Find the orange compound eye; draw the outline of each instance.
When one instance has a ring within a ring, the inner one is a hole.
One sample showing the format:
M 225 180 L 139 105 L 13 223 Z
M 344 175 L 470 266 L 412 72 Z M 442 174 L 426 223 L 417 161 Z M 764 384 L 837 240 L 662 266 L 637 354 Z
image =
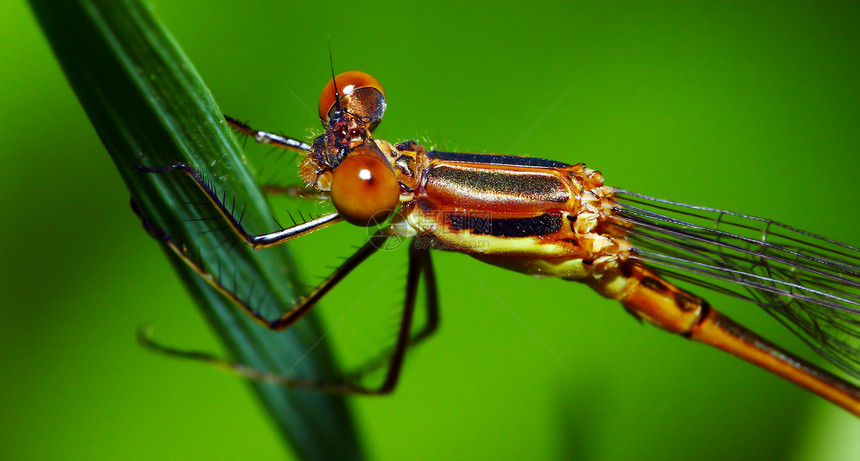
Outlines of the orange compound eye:
M 335 93 L 335 81 L 337 85 L 337 91 L 341 98 L 340 105 L 342 110 L 362 118 L 371 130 L 376 127 L 383 116 L 386 107 L 384 91 L 380 82 L 370 75 L 359 71 L 349 71 L 340 74 L 326 84 L 322 91 L 319 102 L 319 116 L 325 125 L 335 109 L 336 98 Z
M 353 154 L 342 161 L 333 172 L 330 192 L 333 203 L 337 211 L 346 221 L 359 226 L 371 226 L 385 221 L 394 211 L 399 203 L 400 193 L 400 186 L 387 162 L 377 154 Z

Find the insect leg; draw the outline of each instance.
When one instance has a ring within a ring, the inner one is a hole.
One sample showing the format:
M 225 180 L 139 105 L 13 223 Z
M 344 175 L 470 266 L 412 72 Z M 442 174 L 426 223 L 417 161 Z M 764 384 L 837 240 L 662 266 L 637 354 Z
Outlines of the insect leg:
M 429 250 L 425 249 L 416 251 L 415 257 L 421 260 L 423 274 L 426 293 L 427 317 L 426 322 L 422 329 L 411 339 L 411 345 L 416 345 L 430 336 L 437 330 L 440 321 L 436 278 Z M 417 291 L 417 282 L 415 288 Z
M 277 374 L 264 371 L 227 360 L 206 352 L 179 349 L 161 344 L 152 339 L 150 329 L 146 327 L 138 328 L 137 339 L 141 345 L 155 352 L 172 357 L 199 361 L 213 366 L 224 371 L 236 374 L 254 381 L 269 383 L 289 388 L 295 388 L 315 390 L 332 393 L 349 394 L 363 393 L 354 389 L 354 387 L 344 382 L 327 382 L 287 377 Z
M 291 388 L 303 388 L 335 393 L 362 394 L 387 394 L 395 389 L 406 352 L 411 342 L 410 334 L 420 273 L 427 265 L 428 257 L 427 250 L 415 250 L 410 253 L 409 271 L 407 278 L 407 291 L 396 344 L 393 352 L 388 361 L 388 370 L 382 385 L 377 388 L 371 388 L 348 382 L 324 382 L 286 377 L 225 360 L 204 352 L 182 350 L 160 344 L 152 340 L 147 329 L 138 330 L 138 339 L 141 344 L 157 352 L 176 357 L 198 360 L 256 381 L 267 382 Z M 272 321 L 264 319 L 192 259 L 167 235 L 141 217 L 144 226 L 149 232 L 163 241 L 188 265 L 222 294 L 263 325 L 274 330 L 282 330 L 290 326 L 312 307 L 333 287 L 385 242 L 388 236 L 381 232 L 374 235 L 371 240 L 349 258 L 307 296 L 303 298 L 281 317 Z M 428 324 L 434 327 L 423 329 L 432 331 L 438 323 L 438 315 L 429 313 Z M 428 290 L 428 305 L 436 309 L 435 290 Z M 139 215 L 139 211 L 132 201 L 132 206 Z
M 251 137 L 259 143 L 269 144 L 276 147 L 299 152 L 306 152 L 311 150 L 311 146 L 299 140 L 269 132 L 256 130 L 244 123 L 225 115 L 224 117 L 228 124 L 241 133 Z
M 279 331 L 288 328 L 319 301 L 324 295 L 370 255 L 383 245 L 388 236 L 381 232 L 376 234 L 331 274 L 307 295 L 299 300 L 277 319 L 269 320 L 260 314 L 251 306 L 239 297 L 237 293 L 225 286 L 218 277 L 212 275 L 194 259 L 164 231 L 156 227 L 143 216 L 133 200 L 131 207 L 138 216 L 147 232 L 164 243 L 187 265 L 219 292 L 262 325 L 270 329 Z
M 437 328 L 439 324 L 439 314 L 435 275 L 433 271 L 429 250 L 412 248 L 410 252 L 410 260 L 405 293 L 404 310 L 403 314 L 412 317 L 419 284 L 421 272 L 423 272 L 426 292 L 427 317 L 426 322 L 418 333 L 410 337 L 407 342 L 401 344 L 402 335 L 411 333 L 411 318 L 409 322 L 408 331 L 403 331 L 403 321 L 399 330 L 400 334 L 394 353 L 383 353 L 367 361 L 349 374 L 349 382 L 357 382 L 362 378 L 387 365 L 389 369 L 388 373 L 399 373 L 399 369 L 392 370 L 394 366 L 392 359 L 396 356 L 396 351 L 398 347 L 408 348 L 417 345 L 432 334 Z M 392 387 L 387 392 L 392 390 L 397 377 L 386 377 L 386 381 L 393 380 Z
M 242 227 L 241 218 L 237 219 L 228 208 L 212 187 L 194 168 L 187 164 L 178 162 L 172 165 L 160 167 L 149 167 L 142 165 L 142 154 L 136 167 L 140 171 L 151 173 L 163 173 L 181 171 L 190 177 L 218 210 L 233 230 L 245 243 L 256 249 L 270 247 L 285 242 L 335 223 L 342 219 L 336 212 L 330 213 L 309 221 L 271 233 L 256 235 L 251 234 Z
M 417 249 L 414 245 L 410 245 L 409 264 L 407 279 L 406 295 L 396 344 L 393 352 L 389 360 L 388 367 L 385 378 L 381 386 L 376 389 L 367 389 L 368 393 L 379 394 L 389 394 L 394 390 L 398 382 L 406 353 L 412 342 L 411 333 L 411 328 L 414 315 L 414 308 L 422 269 L 426 267 L 425 261 L 429 261 L 429 251 L 425 249 Z M 436 307 L 435 291 L 428 288 L 428 305 L 432 304 L 431 310 Z M 432 315 L 428 315 L 428 324 L 430 324 Z

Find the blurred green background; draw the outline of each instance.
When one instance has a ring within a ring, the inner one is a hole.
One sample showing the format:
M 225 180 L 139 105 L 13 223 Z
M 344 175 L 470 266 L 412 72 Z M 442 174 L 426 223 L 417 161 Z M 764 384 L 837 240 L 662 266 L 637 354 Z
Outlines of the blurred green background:
M 860 10 L 837 3 L 691 5 L 684 2 L 590 4 L 497 2 L 478 7 L 459 2 L 363 6 L 352 1 L 318 3 L 195 1 L 154 1 L 156 10 L 194 64 L 226 113 L 302 138 L 316 125 L 316 98 L 329 77 L 328 42 L 330 37 L 337 70 L 367 70 L 385 84 L 389 107 L 377 136 L 392 141 L 427 138 L 443 149 L 533 155 L 586 164 L 603 172 L 608 184 L 666 198 L 764 216 L 857 245 L 860 99 Z M 24 3 L 5 2 L 0 6 L 2 182 L 0 349 L 3 358 L 0 391 L 0 459 L 188 459 L 283 458 L 285 451 L 279 436 L 242 380 L 199 365 L 157 357 L 136 346 L 134 330 L 146 321 L 172 342 L 205 350 L 219 349 L 157 244 L 144 233 L 128 207 L 128 195 Z M 381 459 L 497 458 L 664 459 L 680 455 L 702 459 L 857 459 L 860 455 L 860 423 L 845 412 L 781 380 L 729 356 L 636 323 L 617 305 L 574 283 L 523 277 L 458 255 L 436 253 L 443 321 L 439 334 L 409 357 L 400 385 L 393 397 L 350 399 L 370 456 Z M 401 284 L 372 286 L 395 258 L 383 254 L 328 297 L 323 305 L 352 305 L 357 297 L 396 302 Z M 710 303 L 780 344 L 811 358 L 803 344 L 756 307 L 708 293 Z M 317 254 L 344 256 L 364 231 L 340 226 L 291 245 L 304 268 L 319 274 Z

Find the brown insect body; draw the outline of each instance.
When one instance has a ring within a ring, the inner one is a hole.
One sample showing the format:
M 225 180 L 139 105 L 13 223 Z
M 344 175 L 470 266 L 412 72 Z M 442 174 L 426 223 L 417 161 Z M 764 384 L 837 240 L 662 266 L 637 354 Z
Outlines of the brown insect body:
M 386 108 L 384 92 L 376 79 L 357 71 L 336 76 L 324 89 L 318 109 L 326 131 L 309 146 L 297 140 L 256 130 L 227 117 L 228 124 L 262 142 L 307 153 L 299 172 L 309 190 L 330 198 L 337 212 L 267 234 L 250 235 L 204 180 L 188 165 L 141 169 L 155 173 L 182 170 L 194 179 L 236 233 L 249 245 L 259 249 L 281 243 L 345 220 L 358 226 L 380 226 L 367 243 L 308 295 L 274 321 L 263 317 L 223 285 L 157 229 L 149 229 L 163 239 L 186 263 L 262 325 L 275 330 L 288 328 L 345 276 L 392 237 L 412 238 L 404 315 L 385 383 L 377 390 L 346 383 L 316 387 L 340 392 L 385 393 L 393 391 L 407 347 L 428 336 L 438 324 L 437 299 L 429 249 L 460 252 L 491 264 L 535 276 L 585 282 L 603 296 L 619 301 L 633 315 L 665 330 L 728 352 L 804 387 L 860 416 L 860 388 L 775 346 L 717 312 L 708 303 L 664 280 L 653 269 L 641 245 L 634 248 L 627 239 L 653 237 L 658 242 L 674 243 L 662 262 L 682 260 L 681 268 L 720 280 L 735 281 L 761 298 L 744 298 L 790 315 L 790 304 L 772 297 L 781 294 L 794 302 L 813 303 L 829 310 L 815 322 L 826 322 L 839 313 L 856 313 L 849 289 L 858 270 L 839 258 L 857 249 L 769 221 L 724 211 L 669 202 L 605 186 L 601 174 L 581 164 L 572 165 L 547 159 L 503 155 L 428 151 L 415 142 L 390 143 L 374 139 L 371 132 L 378 125 Z M 424 332 L 409 336 L 418 283 L 422 275 L 427 285 L 428 324 Z M 824 342 L 856 339 L 856 319 L 845 317 L 845 324 L 831 323 L 846 335 L 813 331 Z M 686 216 L 716 212 L 712 228 L 685 221 Z M 787 246 L 768 241 L 770 226 L 793 238 Z M 752 271 L 745 264 L 777 271 L 788 280 L 766 277 Z M 723 229 L 756 229 L 764 222 L 764 231 L 753 239 Z M 679 219 L 659 215 L 669 205 L 683 206 Z M 838 246 L 832 261 L 822 256 L 826 244 Z M 838 288 L 827 294 L 802 285 L 833 287 L 838 282 Z M 702 260 L 684 259 L 685 251 L 700 251 Z M 314 387 L 296 380 L 282 379 L 284 385 Z M 721 222 L 729 216 L 746 220 L 740 225 Z M 806 239 L 814 241 L 802 252 L 795 247 Z M 653 228 L 666 233 L 652 237 Z M 636 208 L 644 199 L 646 208 Z

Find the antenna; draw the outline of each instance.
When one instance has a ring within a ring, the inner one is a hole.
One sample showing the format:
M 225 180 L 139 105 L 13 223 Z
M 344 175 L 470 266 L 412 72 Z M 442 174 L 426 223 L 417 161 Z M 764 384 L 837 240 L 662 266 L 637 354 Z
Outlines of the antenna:
M 331 37 L 328 37 L 329 53 L 330 63 L 330 67 L 332 78 L 335 100 L 335 104 L 338 112 L 342 111 L 340 104 L 340 97 L 334 71 L 333 62 L 332 52 Z

